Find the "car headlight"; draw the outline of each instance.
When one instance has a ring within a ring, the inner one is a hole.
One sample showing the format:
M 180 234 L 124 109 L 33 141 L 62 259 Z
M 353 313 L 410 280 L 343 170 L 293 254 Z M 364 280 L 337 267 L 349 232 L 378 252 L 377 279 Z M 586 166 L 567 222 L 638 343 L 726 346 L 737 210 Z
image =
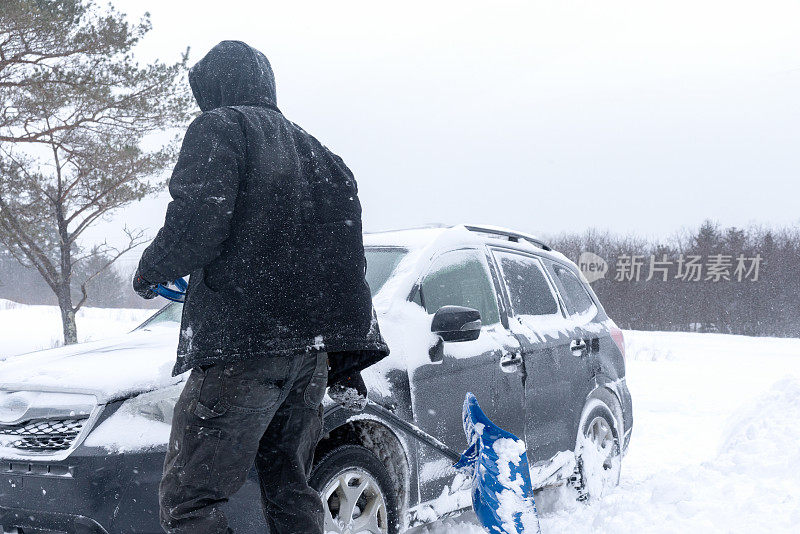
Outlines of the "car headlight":
M 186 382 L 181 383 L 154 391 L 138 395 L 125 401 L 120 408 L 120 412 L 141 416 L 152 421 L 160 422 L 171 425 L 175 406 Z
M 124 401 L 116 411 L 98 425 L 85 440 L 84 445 L 91 447 L 101 447 L 114 452 L 130 452 L 164 446 L 168 442 L 174 409 L 185 383 L 182 382 L 168 387 L 138 395 Z
M 0 391 L 0 424 L 12 425 L 25 421 L 36 419 L 52 419 L 62 417 L 81 418 L 88 417 L 97 405 L 95 396 L 86 394 L 51 392 L 23 391 Z
M 0 392 L 0 423 L 13 423 L 21 419 L 27 411 L 36 396 L 35 392 Z

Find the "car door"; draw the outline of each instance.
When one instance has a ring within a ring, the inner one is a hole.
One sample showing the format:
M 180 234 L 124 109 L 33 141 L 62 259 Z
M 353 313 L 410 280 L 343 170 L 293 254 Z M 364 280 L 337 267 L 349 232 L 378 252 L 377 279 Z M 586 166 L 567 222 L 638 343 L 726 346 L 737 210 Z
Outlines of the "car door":
M 605 330 L 600 330 L 594 322 L 598 312 L 597 306 L 574 270 L 567 265 L 545 258 L 543 261 L 562 298 L 566 312 L 569 318 L 569 335 L 572 340 L 582 340 L 583 350 L 573 351 L 575 371 L 571 382 L 573 409 L 573 427 L 576 433 L 581 412 L 586 398 L 591 392 L 595 384 L 593 378 L 599 364 L 598 359 L 601 343 L 600 334 Z
M 502 324 L 500 307 L 485 249 L 468 249 L 451 250 L 434 258 L 420 284 L 416 300 L 430 316 L 443 306 L 449 305 L 466 306 L 481 312 L 482 326 L 480 337 L 476 341 L 442 343 L 440 361 L 427 363 L 409 370 L 412 395 L 412 406 L 415 422 L 422 429 L 458 452 L 467 447 L 462 425 L 462 405 L 467 392 L 474 393 L 487 415 L 502 427 L 521 436 L 524 432 L 523 390 L 521 372 L 505 372 L 500 366 L 521 352 L 517 338 Z M 420 454 L 420 489 L 423 501 L 438 497 L 452 477 L 452 472 L 446 468 L 440 455 L 423 450 Z
M 510 307 L 509 325 L 521 343 L 527 377 L 525 384 L 526 438 L 530 460 L 535 464 L 545 462 L 561 451 L 573 450 L 576 436 L 572 421 L 579 416 L 585 395 L 579 400 L 575 398 L 574 384 L 585 376 L 579 358 L 573 355 L 575 337 L 558 293 L 539 256 L 510 249 L 493 248 L 492 253 L 500 273 Z

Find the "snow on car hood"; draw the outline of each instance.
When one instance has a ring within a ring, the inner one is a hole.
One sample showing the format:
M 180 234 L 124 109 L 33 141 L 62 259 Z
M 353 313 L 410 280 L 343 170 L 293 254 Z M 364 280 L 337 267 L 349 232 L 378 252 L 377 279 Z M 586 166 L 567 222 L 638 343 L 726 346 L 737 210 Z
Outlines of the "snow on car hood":
M 124 335 L 102 340 L 14 356 L 0 362 L 0 389 L 15 390 L 75 392 L 94 394 L 101 403 L 127 398 L 137 394 L 159 389 L 185 380 L 186 374 L 174 378 L 171 374 L 176 356 L 180 325 L 174 321 L 147 326 Z M 392 349 L 390 357 L 363 371 L 363 376 L 371 393 L 386 398 L 393 393 L 386 375 L 392 370 L 420 365 L 427 361 L 428 349 L 435 340 L 430 331 L 430 317 L 414 303 L 402 302 L 389 313 L 381 313 L 379 318 L 383 334 Z
M 134 331 L 128 334 L 105 340 L 74 345 L 11 357 L 0 363 L 0 387 L 4 389 L 44 391 L 74 391 L 94 394 L 101 403 L 128 397 L 135 394 L 160 388 L 183 380 L 185 376 L 172 377 L 171 372 L 175 361 L 179 327 L 178 323 L 164 323 Z

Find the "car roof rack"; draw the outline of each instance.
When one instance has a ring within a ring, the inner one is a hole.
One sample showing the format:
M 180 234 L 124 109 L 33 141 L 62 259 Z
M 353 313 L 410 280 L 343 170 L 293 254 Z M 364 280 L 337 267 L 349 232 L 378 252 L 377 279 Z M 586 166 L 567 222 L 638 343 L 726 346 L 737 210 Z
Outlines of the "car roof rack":
M 492 236 L 505 238 L 507 241 L 516 242 L 524 241 L 533 245 L 546 251 L 552 251 L 552 248 L 541 240 L 531 235 L 517 232 L 497 227 L 477 225 L 463 225 L 467 230 L 478 233 L 487 234 Z

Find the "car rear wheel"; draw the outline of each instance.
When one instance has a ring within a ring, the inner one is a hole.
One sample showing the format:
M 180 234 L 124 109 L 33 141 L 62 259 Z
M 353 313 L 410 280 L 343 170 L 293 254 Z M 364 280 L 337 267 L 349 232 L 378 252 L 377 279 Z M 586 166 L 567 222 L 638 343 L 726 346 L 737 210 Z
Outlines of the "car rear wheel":
M 582 416 L 576 446 L 576 457 L 580 480 L 578 487 L 580 500 L 597 500 L 619 484 L 621 469 L 621 454 L 619 426 L 613 410 L 602 400 L 594 398 L 587 403 Z
M 316 463 L 309 481 L 311 486 L 320 493 L 323 503 L 326 533 L 355 534 L 365 533 L 376 534 L 398 534 L 398 499 L 388 470 L 372 452 L 362 446 L 354 445 L 343 445 L 332 450 L 326 454 Z

